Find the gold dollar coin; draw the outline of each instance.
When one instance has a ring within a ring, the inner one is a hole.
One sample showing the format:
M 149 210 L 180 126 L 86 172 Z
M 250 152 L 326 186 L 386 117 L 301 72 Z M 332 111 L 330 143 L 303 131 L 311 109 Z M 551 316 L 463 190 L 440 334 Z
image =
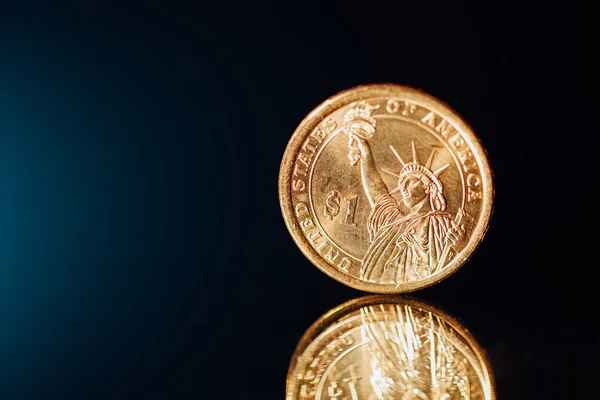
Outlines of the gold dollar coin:
M 493 198 L 492 173 L 482 144 L 468 124 L 454 111 L 441 101 L 419 90 L 394 84 L 376 84 L 360 86 L 340 93 L 323 102 L 302 121 L 293 134 L 283 155 L 279 178 L 279 197 L 284 220 L 293 239 L 305 256 L 323 272 L 342 283 L 360 290 L 377 293 L 398 293 L 414 291 L 434 284 L 454 273 L 467 261 L 482 240 L 487 229 L 492 211 Z
M 349 400 L 383 400 L 388 399 L 413 400 L 492 400 L 496 398 L 494 380 L 487 355 L 474 338 L 457 320 L 433 306 L 411 298 L 372 295 L 348 302 L 330 311 L 314 323 L 302 337 L 292 358 L 287 377 L 286 400 L 324 399 Z

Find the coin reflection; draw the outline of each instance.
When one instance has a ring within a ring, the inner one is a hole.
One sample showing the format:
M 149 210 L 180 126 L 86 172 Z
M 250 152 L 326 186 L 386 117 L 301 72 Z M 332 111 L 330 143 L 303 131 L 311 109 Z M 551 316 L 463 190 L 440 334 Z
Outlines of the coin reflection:
M 367 296 L 345 303 L 330 311 L 314 323 L 303 336 L 292 359 L 287 379 L 286 400 L 316 399 L 349 400 L 456 400 L 495 399 L 493 380 L 490 368 L 484 352 L 469 333 L 457 320 L 433 306 L 411 297 L 398 296 Z

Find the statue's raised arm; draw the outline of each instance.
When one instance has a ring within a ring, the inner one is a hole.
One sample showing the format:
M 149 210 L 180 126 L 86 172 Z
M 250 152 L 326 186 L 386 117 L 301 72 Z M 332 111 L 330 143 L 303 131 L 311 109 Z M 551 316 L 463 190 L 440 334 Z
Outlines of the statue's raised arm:
M 388 189 L 380 175 L 375 165 L 369 144 L 366 140 L 360 137 L 355 137 L 356 143 L 360 151 L 360 163 L 362 184 L 370 204 L 372 208 L 378 200 L 384 195 L 389 193 Z
M 365 102 L 360 102 L 353 107 L 346 115 L 344 119 L 346 124 L 344 129 L 349 138 L 349 154 L 350 164 L 354 167 L 360 160 L 361 176 L 362 184 L 370 204 L 372 208 L 378 200 L 385 194 L 389 192 L 375 165 L 369 144 L 367 139 L 373 136 L 375 132 L 376 121 L 372 115 L 372 111 L 378 109 L 378 105 L 373 106 Z

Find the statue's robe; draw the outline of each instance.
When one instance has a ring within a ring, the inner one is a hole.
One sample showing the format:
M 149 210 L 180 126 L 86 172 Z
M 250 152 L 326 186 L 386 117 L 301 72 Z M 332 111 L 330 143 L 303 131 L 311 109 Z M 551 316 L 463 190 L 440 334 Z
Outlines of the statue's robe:
M 393 197 L 386 193 L 376 202 L 368 219 L 368 230 L 371 243 L 365 255 L 361 269 L 361 279 L 381 283 L 397 283 L 408 282 L 424 278 L 433 274 L 441 268 L 439 261 L 447 241 L 447 233 L 451 226 L 451 216 L 445 212 L 433 211 L 427 213 L 404 215 Z

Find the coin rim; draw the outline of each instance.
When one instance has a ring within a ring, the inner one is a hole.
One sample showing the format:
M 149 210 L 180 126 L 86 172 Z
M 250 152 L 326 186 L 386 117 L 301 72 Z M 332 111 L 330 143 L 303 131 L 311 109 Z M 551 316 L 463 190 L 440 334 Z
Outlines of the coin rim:
M 493 184 L 493 174 L 486 150 L 470 125 L 453 109 L 443 101 L 416 88 L 392 83 L 382 83 L 357 86 L 340 92 L 324 101 L 304 118 L 293 133 L 287 145 L 282 158 L 278 180 L 278 188 L 281 211 L 287 228 L 294 241 L 304 255 L 318 268 L 328 276 L 346 285 L 361 291 L 383 294 L 397 294 L 411 292 L 429 287 L 451 276 L 469 260 L 487 233 L 494 206 L 495 190 Z M 291 186 L 291 175 L 295 158 L 303 141 L 325 118 L 338 109 L 356 101 L 388 96 L 402 97 L 418 104 L 444 118 L 468 140 L 475 151 L 473 155 L 481 167 L 482 189 L 483 197 L 480 215 L 467 245 L 442 271 L 424 279 L 396 284 L 383 284 L 365 281 L 349 275 L 329 264 L 309 243 L 299 225 L 293 209 Z
M 302 355 L 312 342 L 343 317 L 354 311 L 366 306 L 381 304 L 395 304 L 418 308 L 426 312 L 430 312 L 441 318 L 453 328 L 467 343 L 472 348 L 482 366 L 486 379 L 490 386 L 490 398 L 485 400 L 496 400 L 496 386 L 494 374 L 488 352 L 482 346 L 468 328 L 461 323 L 457 318 L 430 302 L 408 295 L 370 294 L 347 301 L 329 310 L 309 326 L 300 339 L 291 358 L 286 379 L 286 399 L 290 399 L 290 394 L 293 390 L 292 386 L 295 381 L 293 374 Z

